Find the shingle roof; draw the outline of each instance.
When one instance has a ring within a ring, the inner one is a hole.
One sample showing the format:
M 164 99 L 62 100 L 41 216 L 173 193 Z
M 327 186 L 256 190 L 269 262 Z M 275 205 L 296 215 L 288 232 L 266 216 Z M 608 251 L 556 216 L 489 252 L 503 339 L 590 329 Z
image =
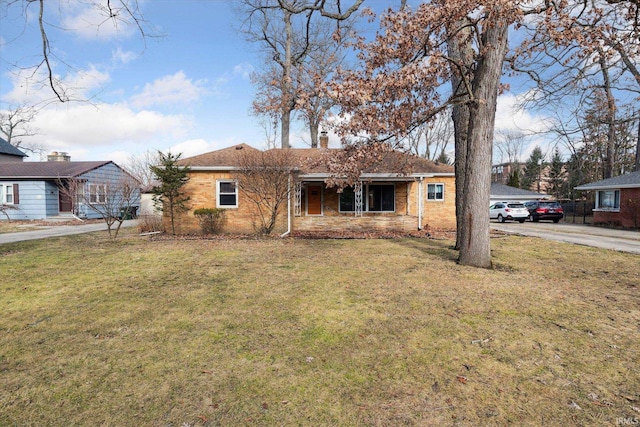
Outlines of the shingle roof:
M 227 166 L 229 167 L 238 166 L 239 156 L 240 151 L 244 152 L 251 151 L 258 152 L 258 150 L 244 143 L 226 148 L 179 160 L 178 164 L 183 166 L 200 167 L 198 166 L 206 167 Z
M 525 196 L 533 198 L 540 198 L 543 194 L 502 184 L 498 183 L 491 183 L 491 193 L 492 197 L 503 196 Z
M 438 163 L 419 157 L 397 151 L 389 151 L 375 167 L 368 168 L 365 172 L 374 173 L 418 173 L 427 174 L 436 173 L 453 174 L 454 170 L 453 166 Z M 261 151 L 246 144 L 240 144 L 231 147 L 180 160 L 179 165 L 188 165 L 194 168 L 205 167 L 213 167 L 218 168 L 227 167 L 231 168 L 240 166 L 241 158 L 240 153 Z M 303 173 L 328 173 L 325 160 L 340 153 L 343 149 L 320 149 L 316 148 L 302 149 L 291 148 L 290 152 L 294 163 L 291 167 L 297 167 Z M 272 149 L 271 151 L 282 149 Z
M 47 179 L 68 178 L 75 177 L 112 162 L 110 161 L 75 161 L 73 162 L 6 162 L 0 163 L 0 179 Z
M 636 171 L 627 174 L 614 177 L 590 183 L 575 187 L 575 189 L 583 191 L 588 190 L 608 189 L 625 188 L 636 188 L 640 187 L 640 171 Z
M 5 140 L 2 138 L 0 138 L 0 154 L 15 155 L 13 156 L 27 157 L 27 154 L 26 154 L 17 148 L 10 144 Z

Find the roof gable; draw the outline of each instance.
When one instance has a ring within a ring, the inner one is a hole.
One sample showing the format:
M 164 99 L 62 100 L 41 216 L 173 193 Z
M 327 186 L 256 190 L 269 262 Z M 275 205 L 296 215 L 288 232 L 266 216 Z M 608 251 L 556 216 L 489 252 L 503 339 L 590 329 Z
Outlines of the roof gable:
M 238 166 L 238 156 L 240 152 L 257 152 L 261 151 L 243 143 L 222 149 L 187 158 L 181 159 L 177 162 L 180 166 L 201 167 L 231 167 Z
M 28 157 L 28 155 L 12 145 L 2 138 L 0 138 L 0 154 L 11 155 L 21 157 Z

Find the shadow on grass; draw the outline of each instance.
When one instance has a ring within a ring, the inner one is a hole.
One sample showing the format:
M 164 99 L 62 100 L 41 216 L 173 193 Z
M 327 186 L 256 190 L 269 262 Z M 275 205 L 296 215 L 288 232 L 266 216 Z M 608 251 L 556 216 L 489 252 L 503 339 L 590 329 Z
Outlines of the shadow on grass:
M 449 240 L 439 240 L 423 238 L 404 238 L 396 240 L 397 244 L 402 246 L 411 248 L 420 252 L 440 258 L 445 261 L 456 263 L 458 258 L 458 251 L 455 250 L 453 242 Z

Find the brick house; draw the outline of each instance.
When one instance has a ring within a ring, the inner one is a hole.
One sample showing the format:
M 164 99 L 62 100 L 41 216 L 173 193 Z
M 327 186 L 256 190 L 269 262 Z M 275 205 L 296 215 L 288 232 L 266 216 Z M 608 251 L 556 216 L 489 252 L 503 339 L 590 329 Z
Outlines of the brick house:
M 305 149 L 288 149 L 295 164 L 291 165 L 290 176 L 289 200 L 278 219 L 274 233 L 344 231 L 415 231 L 430 227 L 448 229 L 455 229 L 455 180 L 453 167 L 399 152 L 390 152 L 389 157 L 373 170 L 366 170 L 354 185 L 340 189 L 328 185 L 332 176 L 318 159 L 336 154 L 341 149 L 329 149 L 321 137 L 321 148 Z M 246 197 L 236 184 L 234 174 L 239 168 L 239 153 L 260 152 L 245 144 L 235 146 L 180 160 L 180 164 L 190 166 L 189 180 L 184 189 L 190 198 L 187 211 L 179 215 L 176 222 L 178 234 L 199 233 L 199 225 L 193 214 L 194 209 L 218 207 L 226 209 L 226 221 L 222 233 L 254 233 L 255 207 Z M 397 168 L 402 163 L 402 171 Z
M 575 187 L 576 190 L 585 191 L 591 191 L 595 192 L 595 208 L 593 211 L 593 224 L 613 225 L 631 228 L 640 228 L 640 171 L 634 172 Z

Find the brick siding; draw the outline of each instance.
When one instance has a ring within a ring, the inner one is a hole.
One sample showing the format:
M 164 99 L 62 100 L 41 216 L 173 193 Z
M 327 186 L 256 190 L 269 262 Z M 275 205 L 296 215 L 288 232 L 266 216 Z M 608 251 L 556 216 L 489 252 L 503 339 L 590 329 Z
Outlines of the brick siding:
M 364 212 L 360 218 L 351 213 L 339 213 L 339 196 L 336 189 L 323 187 L 323 212 L 320 216 L 306 214 L 306 201 L 304 195 L 302 201 L 302 216 L 292 216 L 292 229 L 299 231 L 315 231 L 338 230 L 359 231 L 374 230 L 397 231 L 412 231 L 418 229 L 418 210 L 419 182 L 394 182 L 396 192 L 395 201 L 395 213 L 382 213 Z M 422 198 L 423 198 L 422 227 L 449 229 L 455 229 L 455 177 L 426 178 L 423 183 Z M 189 181 L 183 190 L 191 197 L 187 205 L 189 210 L 176 216 L 176 233 L 181 234 L 196 234 L 201 231 L 197 219 L 192 213 L 197 208 L 216 208 L 216 181 L 222 179 L 231 179 L 231 173 L 215 172 L 191 171 Z M 253 233 L 258 219 L 254 205 L 243 197 L 240 191 L 238 207 L 226 209 L 226 222 L 221 232 L 226 233 Z M 444 201 L 427 201 L 427 183 L 445 184 Z M 287 231 L 287 208 L 285 204 L 273 234 L 279 234 Z M 170 229 L 170 219 L 166 213 L 163 218 L 166 229 Z

